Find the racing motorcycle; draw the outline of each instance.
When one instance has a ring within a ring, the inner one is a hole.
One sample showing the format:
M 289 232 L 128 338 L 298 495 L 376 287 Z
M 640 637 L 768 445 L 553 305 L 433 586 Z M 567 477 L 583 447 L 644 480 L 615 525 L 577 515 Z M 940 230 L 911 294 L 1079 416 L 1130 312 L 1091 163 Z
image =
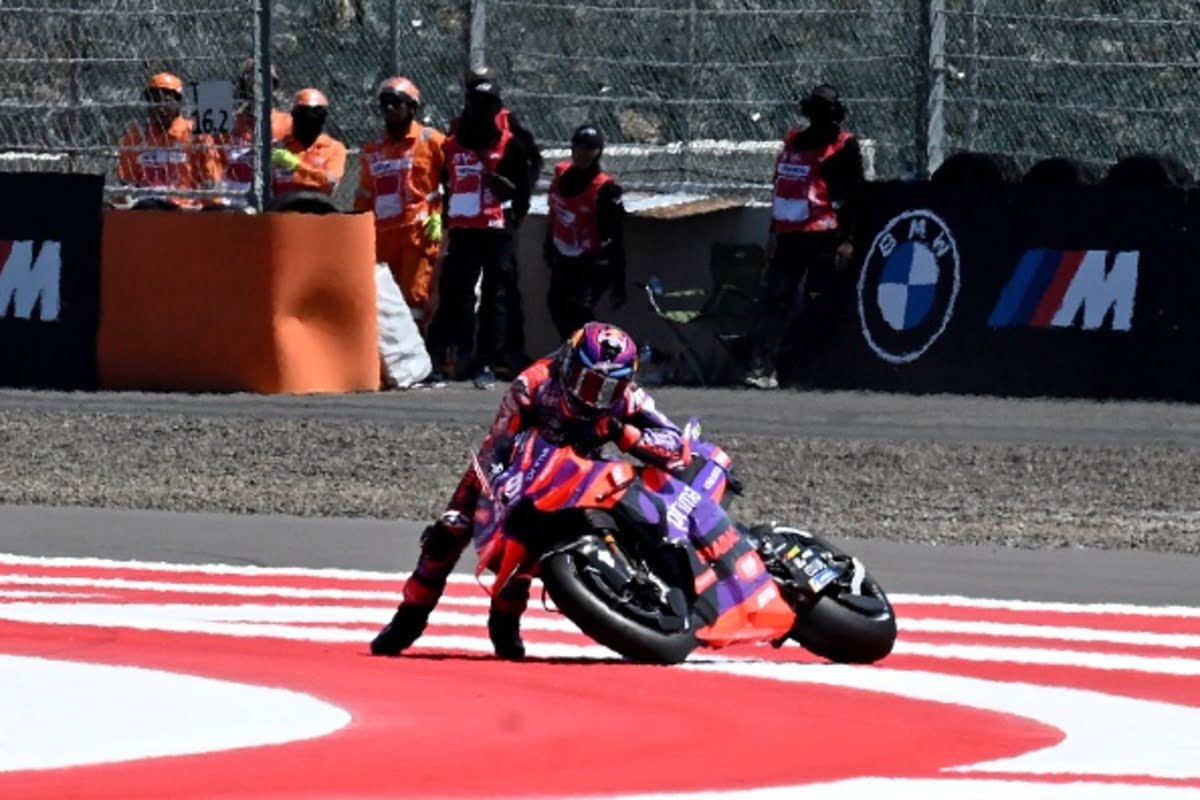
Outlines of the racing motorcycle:
M 701 438 L 699 421 L 693 418 L 684 429 L 687 468 L 676 472 L 621 461 L 585 458 L 570 447 L 555 446 L 532 428 L 515 438 L 506 463 L 472 461 L 485 491 L 475 513 L 473 539 L 478 554 L 477 581 L 494 595 L 516 576 L 539 577 L 551 602 L 590 638 L 631 660 L 663 664 L 682 663 L 697 647 L 721 648 L 740 642 L 768 642 L 777 647 L 792 639 L 814 654 L 840 663 L 872 663 L 891 653 L 897 630 L 892 606 L 882 588 L 859 561 L 824 538 L 801 529 L 770 524 L 750 527 L 733 521 L 728 511 L 732 495 L 741 492 L 728 455 L 718 446 Z

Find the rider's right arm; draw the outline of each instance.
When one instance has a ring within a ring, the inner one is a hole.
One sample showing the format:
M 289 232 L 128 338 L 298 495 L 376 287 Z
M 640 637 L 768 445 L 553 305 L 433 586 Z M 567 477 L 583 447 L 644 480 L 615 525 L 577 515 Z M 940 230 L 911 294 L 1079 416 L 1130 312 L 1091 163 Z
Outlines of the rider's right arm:
M 491 438 L 511 437 L 518 433 L 524 426 L 524 421 L 525 412 L 532 404 L 527 383 L 522 376 L 518 376 L 510 385 L 502 398 L 499 409 L 490 429 Z
M 502 462 L 506 462 L 509 454 L 506 452 L 516 435 L 533 424 L 533 395 L 536 387 L 525 372 L 514 379 L 502 398 L 499 409 L 481 449 L 481 458 Z
M 492 448 L 510 443 L 517 434 L 535 424 L 535 399 L 542 385 L 549 379 L 551 358 L 547 357 L 537 360 L 518 375 L 512 382 L 502 398 L 499 410 L 493 422 L 483 446 L 485 455 L 489 455 Z

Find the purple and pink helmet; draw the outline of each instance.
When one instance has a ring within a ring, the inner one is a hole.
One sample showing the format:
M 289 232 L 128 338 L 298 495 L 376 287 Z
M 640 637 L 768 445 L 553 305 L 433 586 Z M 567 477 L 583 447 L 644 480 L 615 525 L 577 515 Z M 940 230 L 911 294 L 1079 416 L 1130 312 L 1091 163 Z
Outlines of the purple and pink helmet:
M 633 382 L 638 365 L 637 345 L 629 334 L 615 326 L 598 322 L 589 322 L 569 337 L 563 352 L 560 373 L 564 389 L 564 396 L 571 406 L 568 410 L 587 416 L 594 416 L 612 411 L 624 398 L 627 390 Z

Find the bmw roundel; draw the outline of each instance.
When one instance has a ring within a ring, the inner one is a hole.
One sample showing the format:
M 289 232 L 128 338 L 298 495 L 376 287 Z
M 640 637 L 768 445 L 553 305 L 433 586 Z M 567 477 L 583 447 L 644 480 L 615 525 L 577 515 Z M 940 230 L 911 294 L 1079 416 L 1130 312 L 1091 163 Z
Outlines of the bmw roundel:
M 957 245 L 949 226 L 933 212 L 923 209 L 904 212 L 890 220 L 877 235 L 864 259 L 858 286 L 858 305 L 860 325 L 866 342 L 881 359 L 896 364 L 912 362 L 925 353 L 944 331 L 952 315 L 960 284 L 960 265 Z

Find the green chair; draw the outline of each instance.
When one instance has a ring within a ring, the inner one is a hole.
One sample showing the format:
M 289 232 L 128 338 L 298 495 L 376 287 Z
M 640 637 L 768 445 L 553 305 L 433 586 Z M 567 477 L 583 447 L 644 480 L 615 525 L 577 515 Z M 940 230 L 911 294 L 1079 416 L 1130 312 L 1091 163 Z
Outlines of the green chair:
M 665 322 L 680 346 L 666 378 L 671 381 L 705 386 L 737 382 L 746 362 L 749 340 L 757 321 L 759 286 L 765 262 L 765 252 L 761 245 L 718 243 L 711 248 L 709 264 L 710 286 L 667 289 L 657 275 L 651 275 L 645 284 L 637 284 L 646 291 L 652 311 Z

